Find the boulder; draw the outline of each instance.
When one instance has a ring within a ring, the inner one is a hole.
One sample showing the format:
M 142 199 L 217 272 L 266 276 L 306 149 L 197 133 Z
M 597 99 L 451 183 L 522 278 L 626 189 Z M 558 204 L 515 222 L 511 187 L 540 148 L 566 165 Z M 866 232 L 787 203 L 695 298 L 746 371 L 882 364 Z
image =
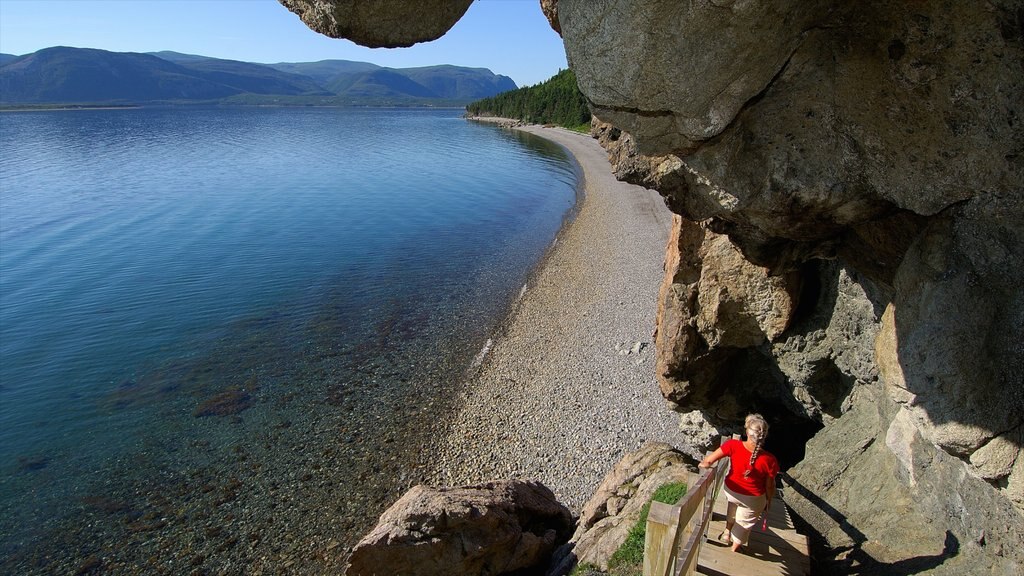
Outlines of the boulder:
M 568 539 L 574 527 L 570 510 L 556 500 L 550 490 L 537 481 L 499 481 L 476 486 L 453 488 L 414 487 L 382 514 L 376 527 L 353 548 L 349 558 L 346 573 L 350 576 L 389 576 L 399 574 L 410 576 L 497 576 L 527 569 L 543 570 L 556 547 Z
M 666 274 L 659 294 L 658 323 L 656 339 L 656 371 L 663 393 L 668 400 L 687 410 L 709 406 L 709 400 L 719 395 L 722 388 L 723 365 L 741 348 L 751 348 L 776 339 L 788 326 L 798 301 L 801 281 L 799 274 L 772 275 L 770 271 L 747 261 L 726 237 L 676 215 L 673 220 L 666 257 Z
M 1018 574 L 1024 562 L 1024 519 L 1011 503 L 983 480 L 966 472 L 964 462 L 936 448 L 921 435 L 915 417 L 904 407 L 888 398 L 879 387 L 858 387 L 852 396 L 850 410 L 807 442 L 807 458 L 788 471 L 785 493 L 786 502 L 797 515 L 812 525 L 831 547 L 846 551 L 836 559 L 819 558 L 819 567 L 825 574 L 867 574 L 921 573 L 949 575 L 974 574 Z
M 381 2 L 362 2 L 358 0 L 278 0 L 281 4 L 294 13 L 311 29 L 332 38 L 346 38 L 367 47 L 407 47 L 417 43 L 437 39 L 450 29 L 467 10 L 473 0 L 392 0 Z
M 558 20 L 557 4 L 558 0 L 540 0 L 541 8 L 544 14 L 553 30 L 561 35 L 561 29 Z
M 695 471 L 687 462 L 687 456 L 665 443 L 649 442 L 636 451 L 625 455 L 605 477 L 595 493 L 584 507 L 572 539 L 556 553 L 549 575 L 567 574 L 576 564 L 588 563 L 605 568 L 613 553 L 620 547 L 639 518 L 642 509 L 661 486 L 671 483 L 689 483 Z

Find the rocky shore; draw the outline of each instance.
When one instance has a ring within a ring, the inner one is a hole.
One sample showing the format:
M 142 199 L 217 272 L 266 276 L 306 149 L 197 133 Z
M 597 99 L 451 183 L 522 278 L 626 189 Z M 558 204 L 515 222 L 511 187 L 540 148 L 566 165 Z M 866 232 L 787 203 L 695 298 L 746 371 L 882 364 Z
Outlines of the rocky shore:
M 620 456 L 653 439 L 677 445 L 685 440 L 678 431 L 679 415 L 668 408 L 655 381 L 652 336 L 655 324 L 657 292 L 663 273 L 663 256 L 672 216 L 659 196 L 651 190 L 617 181 L 611 172 L 605 151 L 589 136 L 558 128 L 528 126 L 517 128 L 561 144 L 577 159 L 585 188 L 575 219 L 565 226 L 543 263 L 538 267 L 476 372 L 468 378 L 447 436 L 436 440 L 430 483 L 441 485 L 465 485 L 495 479 L 538 479 L 553 490 L 559 499 L 578 512 Z

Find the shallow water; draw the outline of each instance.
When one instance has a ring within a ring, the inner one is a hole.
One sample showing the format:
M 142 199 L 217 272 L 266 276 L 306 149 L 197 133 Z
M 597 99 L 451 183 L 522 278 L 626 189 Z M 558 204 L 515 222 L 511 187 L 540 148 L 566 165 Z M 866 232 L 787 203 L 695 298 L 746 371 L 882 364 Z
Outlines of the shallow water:
M 335 567 L 346 545 L 411 483 L 430 458 L 429 440 L 444 432 L 444 413 L 454 403 L 459 381 L 554 237 L 576 198 L 576 169 L 561 148 L 535 137 L 466 122 L 453 110 L 172 108 L 0 114 L 0 559 L 3 570 L 72 571 L 99 567 L 115 572 L 260 571 L 317 573 Z

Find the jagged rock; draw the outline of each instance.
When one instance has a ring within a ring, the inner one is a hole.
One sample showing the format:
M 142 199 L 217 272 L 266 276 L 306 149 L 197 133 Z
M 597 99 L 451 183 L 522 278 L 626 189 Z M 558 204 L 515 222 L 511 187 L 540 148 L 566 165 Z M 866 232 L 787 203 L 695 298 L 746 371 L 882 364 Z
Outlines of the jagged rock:
M 656 345 L 656 368 L 660 386 L 667 399 L 683 407 L 697 408 L 708 405 L 705 401 L 714 396 L 720 384 L 721 366 L 740 348 L 754 347 L 779 336 L 787 327 L 795 308 L 799 292 L 800 278 L 798 274 L 771 276 L 769 271 L 745 261 L 726 237 L 674 215 L 666 260 L 666 275 L 660 291 Z
M 680 418 L 679 430 L 688 440 L 688 444 L 680 448 L 695 461 L 700 461 L 706 454 L 715 450 L 720 446 L 722 437 L 729 435 L 728 431 L 716 426 L 707 419 L 702 411 L 696 410 L 683 414 Z
M 967 473 L 963 461 L 935 449 L 921 434 L 911 414 L 876 387 L 860 387 L 854 391 L 851 409 L 808 441 L 806 458 L 788 472 L 793 482 L 786 482 L 785 501 L 835 548 L 852 548 L 846 558 L 825 563 L 826 573 L 921 573 L 951 575 L 970 574 L 1016 574 L 1024 563 L 1020 542 L 1024 541 L 1024 519 L 1008 500 L 999 496 L 987 483 Z
M 789 390 L 801 405 L 803 414 L 819 422 L 827 422 L 839 416 L 849 407 L 847 399 L 854 386 L 876 384 L 878 380 L 878 370 L 874 358 L 874 345 L 879 330 L 880 310 L 887 298 L 884 292 L 868 280 L 836 262 L 822 262 L 805 268 L 803 275 L 807 285 L 801 298 L 808 311 L 783 336 L 763 349 L 765 356 L 773 359 L 782 377 L 780 388 Z
M 541 8 L 544 14 L 553 30 L 561 35 L 561 29 L 558 20 L 557 0 L 540 0 Z
M 346 38 L 368 47 L 406 47 L 421 42 L 437 39 L 450 29 L 467 10 L 473 0 L 424 0 L 372 2 L 362 2 L 358 0 L 278 0 L 281 4 L 294 13 L 311 29 L 333 38 Z
M 430 488 L 417 485 L 382 514 L 377 526 L 357 544 L 350 556 L 346 573 L 350 576 L 393 575 L 421 576 L 500 575 L 526 569 L 544 569 L 556 547 L 567 540 L 573 529 L 571 512 L 557 501 L 549 489 L 536 481 L 500 481 L 477 486 L 458 488 Z
M 576 563 L 589 563 L 605 568 L 610 557 L 624 542 L 630 530 L 640 516 L 641 510 L 659 488 L 668 483 L 689 482 L 694 469 L 686 464 L 687 457 L 668 444 L 649 442 L 636 451 L 625 455 L 606 476 L 594 495 L 585 506 L 578 522 L 576 531 L 571 540 L 557 552 L 549 575 L 566 574 Z

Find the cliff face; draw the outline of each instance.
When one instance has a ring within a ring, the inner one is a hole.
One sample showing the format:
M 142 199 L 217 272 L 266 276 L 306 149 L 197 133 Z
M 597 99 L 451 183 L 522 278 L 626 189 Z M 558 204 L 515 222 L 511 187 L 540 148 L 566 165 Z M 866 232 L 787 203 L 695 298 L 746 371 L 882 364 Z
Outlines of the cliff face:
M 836 548 L 852 547 L 836 566 L 868 565 L 951 571 L 1011 573 L 1024 563 L 1018 544 L 1024 539 L 1024 371 L 1024 294 L 1021 129 L 1024 95 L 1020 1 L 975 5 L 954 2 L 862 3 L 655 2 L 602 3 L 560 0 L 557 12 L 570 63 L 602 124 L 594 126 L 620 178 L 657 188 L 680 217 L 669 249 L 657 339 L 661 391 L 684 410 L 699 409 L 714 423 L 734 422 L 746 410 L 766 411 L 790 433 L 773 446 L 788 459 L 797 490 L 787 498 Z
M 669 247 L 657 339 L 661 391 L 683 411 L 698 410 L 714 425 L 727 426 L 752 409 L 774 421 L 770 448 L 781 456 L 795 484 L 786 499 L 839 553 L 832 567 L 864 573 L 1016 573 L 1024 562 L 1024 307 L 1024 158 L 1024 45 L 1024 4 L 1019 0 L 837 3 L 821 1 L 544 0 L 543 7 L 563 36 L 570 64 L 599 121 L 594 126 L 620 178 L 658 189 L 678 217 Z

